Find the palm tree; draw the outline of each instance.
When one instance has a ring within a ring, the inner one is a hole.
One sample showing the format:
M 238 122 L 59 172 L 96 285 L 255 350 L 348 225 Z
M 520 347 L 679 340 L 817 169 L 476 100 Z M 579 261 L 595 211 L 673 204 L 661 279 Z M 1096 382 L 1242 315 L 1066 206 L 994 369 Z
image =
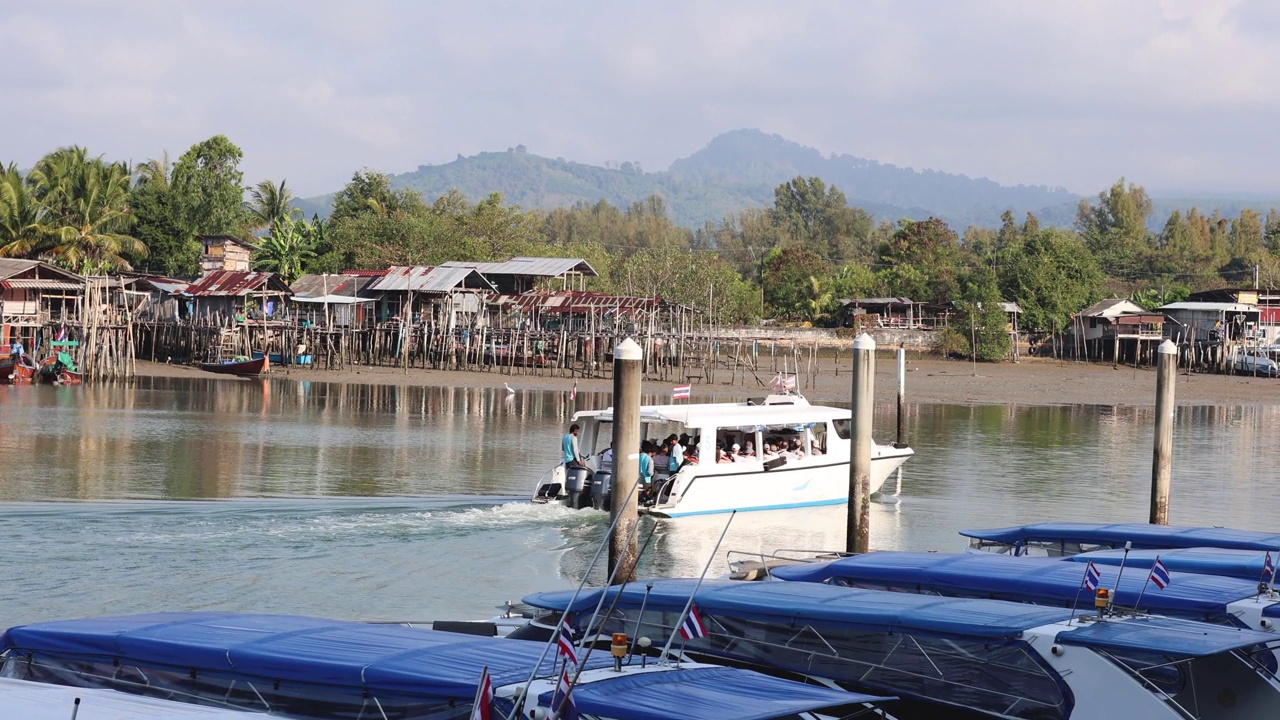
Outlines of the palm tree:
M 168 188 L 171 182 L 172 168 L 167 151 L 160 160 L 151 159 L 135 168 L 136 186 L 143 186 L 152 187 L 159 190 L 164 190 Z
M 11 257 L 24 257 L 33 253 L 45 235 L 44 221 L 46 214 L 43 207 L 37 203 L 24 179 L 14 163 L 0 167 L 0 256 Z
M 132 268 L 123 255 L 146 256 L 146 246 L 126 232 L 132 221 L 128 204 L 128 197 L 132 174 L 125 163 L 106 164 L 96 159 L 87 165 L 58 215 L 54 217 L 48 229 L 49 238 L 43 248 L 43 254 L 59 265 L 84 273 L 97 273 Z
M 263 180 L 250 190 L 250 201 L 245 205 L 256 229 L 272 227 L 279 218 L 291 218 L 297 211 L 293 206 L 294 197 L 286 185 L 287 181 L 283 180 L 277 185 L 268 180 Z

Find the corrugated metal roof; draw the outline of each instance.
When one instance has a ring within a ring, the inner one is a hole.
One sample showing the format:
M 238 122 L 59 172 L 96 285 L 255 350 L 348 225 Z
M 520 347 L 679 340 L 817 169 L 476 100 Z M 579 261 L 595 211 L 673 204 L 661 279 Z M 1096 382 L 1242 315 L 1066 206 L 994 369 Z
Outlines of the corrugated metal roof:
M 177 279 L 157 277 L 147 277 L 143 278 L 138 278 L 138 282 L 145 282 L 149 284 L 159 291 L 174 294 L 185 292 L 191 284 L 189 282 Z
M 1113 298 L 1100 301 L 1076 313 L 1076 317 L 1113 317 L 1125 312 L 1143 311 L 1142 307 L 1129 300 L 1121 298 Z
M 84 277 L 42 261 L 8 258 L 0 258 L 0 280 L 9 279 L 34 270 L 40 277 L 51 277 L 83 284 Z
M 0 286 L 9 289 L 38 290 L 53 290 L 76 291 L 83 290 L 84 284 L 64 280 L 42 279 L 16 279 L 14 280 L 0 281 Z
M 302 300 L 312 298 L 322 298 L 326 296 L 342 296 L 352 298 L 357 297 L 361 289 L 373 282 L 373 278 L 355 276 L 347 274 L 309 274 L 299 277 L 290 287 L 295 300 Z
M 842 305 L 911 305 L 916 304 L 910 298 L 902 297 L 880 297 L 876 298 L 843 298 L 837 301 Z
M 1227 302 L 1197 302 L 1185 301 L 1167 304 L 1156 309 L 1162 311 L 1175 311 L 1179 310 L 1194 311 L 1217 311 L 1240 312 L 1256 312 L 1258 309 L 1256 305 Z
M 639 309 L 652 310 L 665 304 L 659 298 L 620 296 L 591 292 L 569 291 L 551 291 L 547 292 L 532 292 L 521 295 L 500 295 L 493 301 L 498 305 L 513 306 L 525 311 L 535 310 L 545 313 L 585 313 L 593 311 L 611 311 L 628 312 Z
M 587 276 L 598 276 L 598 274 L 584 258 L 565 258 L 531 257 L 522 256 L 513 258 L 506 262 L 474 262 L 452 261 L 443 263 L 441 267 L 459 268 L 464 267 L 473 268 L 487 275 L 519 275 L 539 277 L 557 277 L 569 272 L 578 272 Z
M 495 289 L 491 282 L 473 267 L 442 266 L 436 267 L 414 266 L 396 266 L 391 268 L 382 276 L 368 286 L 368 291 L 381 292 L 402 292 L 409 291 L 425 293 L 446 293 L 462 287 L 490 291 Z
M 214 271 L 202 277 L 189 285 L 184 294 L 196 297 L 233 296 L 243 296 L 269 289 L 288 293 L 288 289 L 274 273 L 266 272 L 224 271 Z
M 1023 312 L 1020 306 L 1015 302 L 1000 302 L 1001 309 L 1007 313 L 1021 314 Z

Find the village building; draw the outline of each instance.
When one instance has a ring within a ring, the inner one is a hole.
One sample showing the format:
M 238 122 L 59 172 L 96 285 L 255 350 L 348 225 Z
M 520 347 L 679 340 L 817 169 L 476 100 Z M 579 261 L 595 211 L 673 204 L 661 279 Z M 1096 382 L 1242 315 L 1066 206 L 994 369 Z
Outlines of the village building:
M 222 326 L 244 323 L 248 321 L 263 321 L 273 318 L 281 308 L 281 302 L 291 294 L 290 288 L 274 273 L 238 271 L 211 271 L 192 283 L 179 293 L 179 298 L 185 300 L 185 308 L 180 308 L 180 315 L 194 322 Z
M 85 279 L 81 276 L 42 261 L 0 258 L 0 353 L 7 355 L 9 344 L 19 340 L 29 352 L 42 340 L 41 332 L 46 326 L 81 323 Z
M 1075 314 L 1073 320 L 1071 348 L 1076 356 L 1088 359 L 1110 359 L 1114 362 L 1148 362 L 1159 343 L 1163 341 L 1166 318 L 1162 312 L 1145 310 L 1139 305 L 1127 299 L 1113 298 L 1101 301 Z
M 456 327 L 475 327 L 485 311 L 485 297 L 497 289 L 487 277 L 472 267 L 443 265 L 438 267 L 416 266 L 394 266 L 367 286 L 366 291 L 379 297 L 380 302 L 378 312 L 380 322 L 408 322 L 412 324 L 427 323 L 450 332 Z
M 921 318 L 917 307 L 920 303 L 913 302 L 909 297 L 874 297 L 872 298 L 843 298 L 836 301 L 840 304 L 839 321 L 841 327 L 854 327 L 869 322 L 872 327 L 917 328 L 921 326 Z
M 367 291 L 367 287 L 377 281 L 381 273 L 362 274 L 310 274 L 299 277 L 290 287 L 292 294 L 290 301 L 295 304 L 296 318 L 301 327 L 312 327 L 361 328 L 373 323 L 375 317 L 376 295 Z
M 474 262 L 452 261 L 441 264 L 440 268 L 471 268 L 483 274 L 494 286 L 499 293 L 520 295 L 535 289 L 543 282 L 543 289 L 554 289 L 558 283 L 560 290 L 585 290 L 586 277 L 598 277 L 597 273 L 585 259 L 578 258 L 525 257 L 521 256 L 504 262 Z
M 237 237 L 228 235 L 210 235 L 196 237 L 202 246 L 202 254 L 200 262 L 201 275 L 218 271 L 242 272 L 251 270 L 252 253 L 255 247 L 252 243 Z
M 1256 304 L 1235 302 L 1188 301 L 1166 304 L 1156 309 L 1170 319 L 1171 325 L 1165 334 L 1176 342 L 1207 343 L 1211 344 L 1244 342 L 1256 338 L 1260 313 Z

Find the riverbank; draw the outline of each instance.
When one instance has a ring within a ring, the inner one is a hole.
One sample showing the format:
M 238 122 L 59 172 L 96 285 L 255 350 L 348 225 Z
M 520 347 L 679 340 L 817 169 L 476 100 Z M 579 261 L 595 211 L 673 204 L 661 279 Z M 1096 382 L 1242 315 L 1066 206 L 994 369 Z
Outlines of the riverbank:
M 908 359 L 907 396 L 909 403 L 1053 405 L 1098 404 L 1148 406 L 1154 404 L 1155 372 L 1150 369 L 1030 359 L 1018 363 L 978 364 L 925 357 Z M 280 367 L 273 369 L 271 377 L 316 382 L 473 387 L 502 387 L 505 382 L 517 390 L 569 391 L 575 383 L 575 378 L 483 372 L 446 371 L 365 366 L 354 366 L 342 371 L 331 371 Z M 1180 373 L 1176 392 L 1177 402 L 1183 405 L 1228 404 L 1280 404 L 1280 379 Z M 849 365 L 843 361 L 837 374 L 830 364 L 825 366 L 814 387 L 801 387 L 801 392 L 812 401 L 834 403 L 849 401 Z M 749 375 L 750 386 L 696 383 L 692 387 L 693 398 L 757 396 L 765 393 Z M 137 374 L 144 377 L 217 377 L 193 367 L 138 361 Z M 883 403 L 892 401 L 896 393 L 896 369 L 893 357 L 885 356 L 877 361 L 877 396 Z M 578 378 L 578 392 L 611 392 L 612 380 Z M 673 383 L 649 381 L 644 384 L 645 394 L 667 395 Z

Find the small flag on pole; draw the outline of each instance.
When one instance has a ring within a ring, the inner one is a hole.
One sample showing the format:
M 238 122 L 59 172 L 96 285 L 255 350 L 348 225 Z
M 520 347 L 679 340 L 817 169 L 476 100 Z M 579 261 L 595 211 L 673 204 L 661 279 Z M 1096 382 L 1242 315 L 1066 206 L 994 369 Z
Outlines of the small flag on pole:
M 1275 568 L 1271 553 L 1268 551 L 1265 556 L 1262 574 L 1264 580 L 1269 581 L 1274 578 Z
M 577 395 L 578 383 L 575 381 L 572 387 L 569 398 L 572 401 L 576 400 Z
M 1087 564 L 1082 584 L 1085 589 L 1091 593 L 1096 591 L 1100 583 L 1100 574 L 1097 568 L 1093 562 L 1089 561 Z
M 796 377 L 793 375 L 788 375 L 783 379 L 782 386 L 784 390 L 790 391 L 796 389 Z
M 567 618 L 561 622 L 558 632 L 557 642 L 559 655 L 566 658 L 569 664 L 576 666 L 578 661 L 573 635 L 573 629 L 569 624 Z
M 491 720 L 491 705 L 493 700 L 492 683 L 486 666 L 482 671 L 472 711 L 469 720 Z
M 706 637 L 707 634 L 704 625 L 695 605 L 691 605 L 688 615 L 680 627 L 679 631 L 682 638 L 687 641 L 693 639 Z
M 1167 569 L 1163 564 L 1158 555 L 1151 570 L 1150 576 L 1150 580 L 1156 584 L 1158 588 L 1163 589 L 1171 583 L 1171 578 Z
M 567 670 L 562 673 L 552 699 L 551 708 L 553 715 L 561 720 L 578 720 L 578 714 L 571 694 L 572 688 Z
M 681 385 L 673 388 L 672 395 L 672 400 L 685 399 L 689 399 L 691 395 L 691 385 Z

